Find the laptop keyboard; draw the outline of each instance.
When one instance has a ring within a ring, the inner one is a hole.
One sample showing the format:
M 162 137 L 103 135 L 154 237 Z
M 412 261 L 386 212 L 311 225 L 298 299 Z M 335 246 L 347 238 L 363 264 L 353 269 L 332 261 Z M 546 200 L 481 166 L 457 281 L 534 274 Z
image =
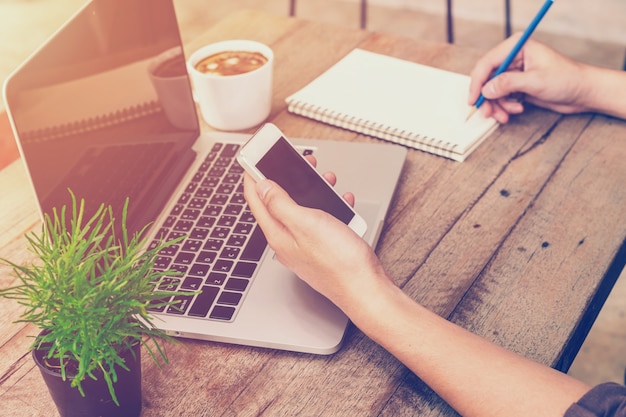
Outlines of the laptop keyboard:
M 248 207 L 243 194 L 243 169 L 235 159 L 241 145 L 226 143 L 216 143 L 161 226 L 150 247 L 154 247 L 162 240 L 170 240 L 183 236 L 187 236 L 184 240 L 161 251 L 153 267 L 159 270 L 171 269 L 180 272 L 181 276 L 164 278 L 156 287 L 161 290 L 199 292 L 188 296 L 176 296 L 176 305 L 167 307 L 157 306 L 160 302 L 170 300 L 158 300 L 154 302 L 151 311 L 167 314 L 222 321 L 233 321 L 244 300 L 259 262 L 267 246 L 266 239 Z M 304 149 L 303 154 L 312 154 L 312 149 Z

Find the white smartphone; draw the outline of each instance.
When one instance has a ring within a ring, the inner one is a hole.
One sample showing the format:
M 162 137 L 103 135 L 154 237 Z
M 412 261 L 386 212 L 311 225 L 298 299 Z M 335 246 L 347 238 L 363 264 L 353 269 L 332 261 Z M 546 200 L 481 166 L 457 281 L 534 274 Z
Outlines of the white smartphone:
M 349 205 L 295 147 L 276 126 L 270 123 L 266 123 L 258 130 L 240 150 L 237 157 L 239 163 L 255 180 L 264 179 L 269 179 L 280 185 L 299 205 L 311 208 L 320 209 L 329 213 L 346 224 L 361 237 L 365 234 L 367 227 L 365 220 Z

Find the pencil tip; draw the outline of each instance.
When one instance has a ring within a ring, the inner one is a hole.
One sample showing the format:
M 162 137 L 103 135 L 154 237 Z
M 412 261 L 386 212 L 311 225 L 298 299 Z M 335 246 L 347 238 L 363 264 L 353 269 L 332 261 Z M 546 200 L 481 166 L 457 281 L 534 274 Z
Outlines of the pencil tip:
M 473 116 L 477 109 L 477 107 L 472 107 L 467 115 L 465 120 L 466 122 Z

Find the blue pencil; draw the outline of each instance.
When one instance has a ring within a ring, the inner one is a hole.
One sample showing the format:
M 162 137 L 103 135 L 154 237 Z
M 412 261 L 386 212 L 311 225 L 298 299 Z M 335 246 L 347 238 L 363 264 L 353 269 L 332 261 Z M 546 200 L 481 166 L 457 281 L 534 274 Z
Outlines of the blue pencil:
M 492 79 L 507 70 L 510 64 L 520 51 L 555 0 L 546 0 L 546 1 L 536 15 L 524 32 L 509 54 L 490 79 Z M 481 93 L 479 97 L 474 104 L 474 106 L 466 118 L 467 121 L 473 114 L 484 102 L 485 98 Z

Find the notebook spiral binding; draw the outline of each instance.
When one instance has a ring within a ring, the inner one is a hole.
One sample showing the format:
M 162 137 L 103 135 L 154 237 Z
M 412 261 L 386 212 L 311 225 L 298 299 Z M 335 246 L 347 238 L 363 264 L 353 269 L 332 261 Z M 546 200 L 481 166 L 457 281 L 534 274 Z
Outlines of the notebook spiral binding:
M 295 114 L 306 117 L 341 128 L 416 149 L 446 157 L 451 158 L 455 156 L 455 149 L 457 145 L 444 140 L 421 135 L 414 132 L 409 132 L 378 123 L 365 120 L 357 117 L 344 114 L 320 107 L 292 100 L 288 104 L 288 111 Z
M 119 124 L 155 114 L 164 111 L 158 101 L 155 100 L 133 106 L 107 114 L 65 124 L 32 130 L 22 134 L 23 141 L 30 143 L 40 143 L 46 141 L 63 138 L 68 136 L 96 131 Z

